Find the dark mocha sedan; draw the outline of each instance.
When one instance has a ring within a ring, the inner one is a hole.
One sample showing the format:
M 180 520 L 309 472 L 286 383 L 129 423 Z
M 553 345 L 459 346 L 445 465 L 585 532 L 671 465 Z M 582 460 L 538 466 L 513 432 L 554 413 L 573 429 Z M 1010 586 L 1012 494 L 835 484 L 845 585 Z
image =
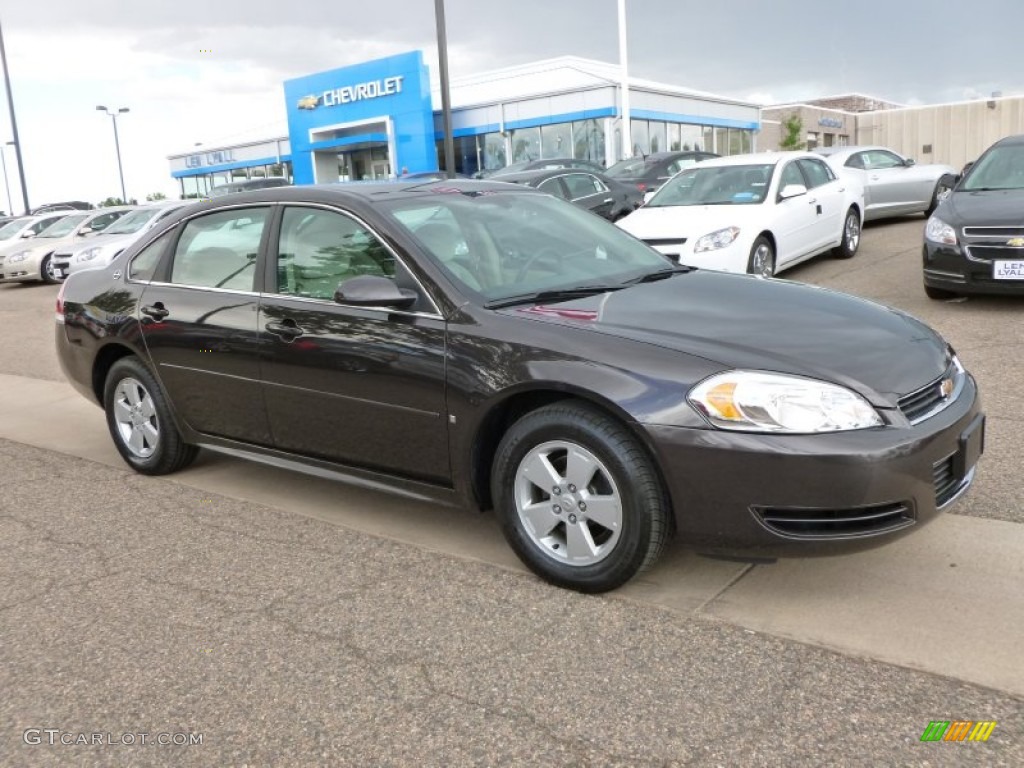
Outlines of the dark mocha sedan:
M 635 211 L 643 202 L 643 195 L 633 186 L 623 184 L 599 173 L 574 169 L 527 171 L 495 177 L 494 181 L 511 182 L 533 187 L 571 202 L 611 221 L 616 221 Z
M 109 267 L 71 275 L 58 298 L 56 342 L 63 370 L 76 388 L 103 408 L 114 443 L 128 465 L 145 474 L 171 473 L 190 464 L 200 447 L 405 494 L 494 510 L 513 549 L 534 572 L 553 583 L 591 593 L 613 589 L 653 562 L 672 536 L 701 552 L 758 558 L 842 552 L 890 540 L 933 518 L 970 486 L 983 445 L 984 421 L 974 381 L 939 334 L 907 315 L 860 299 L 795 283 L 680 267 L 621 230 L 564 201 L 530 189 L 491 181 L 308 186 L 244 193 L 187 207 L 123 252 Z

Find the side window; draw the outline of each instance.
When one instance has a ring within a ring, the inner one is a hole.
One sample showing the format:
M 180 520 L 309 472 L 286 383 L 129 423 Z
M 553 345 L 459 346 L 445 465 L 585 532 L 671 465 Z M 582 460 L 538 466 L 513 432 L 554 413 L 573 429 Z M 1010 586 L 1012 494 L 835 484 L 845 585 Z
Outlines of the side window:
M 892 153 L 882 150 L 875 150 L 864 153 L 865 168 L 870 170 L 890 168 L 901 166 L 904 164 L 900 158 Z
M 237 209 L 210 214 L 193 219 L 185 226 L 175 250 L 170 279 L 172 283 L 196 286 L 252 291 L 259 246 L 270 209 L 265 208 Z
M 57 217 L 53 218 L 49 218 L 36 223 L 30 229 L 33 235 L 37 234 L 59 220 L 62 217 Z
M 135 256 L 131 261 L 128 267 L 128 278 L 140 282 L 148 282 L 152 280 L 162 257 L 173 234 L 173 230 L 153 241 Z
M 595 177 L 588 174 L 578 173 L 566 175 L 563 180 L 568 190 L 570 199 L 574 200 L 603 192 L 605 189 L 604 185 Z
M 349 216 L 326 210 L 296 207 L 288 207 L 283 213 L 277 263 L 278 293 L 316 299 L 332 300 L 339 284 L 350 278 L 363 275 L 395 277 L 395 265 L 393 255 L 367 229 Z
M 798 166 L 797 162 L 790 162 L 783 170 L 780 180 L 779 189 L 780 191 L 789 185 L 794 184 L 805 185 L 806 182 Z
M 93 231 L 100 231 L 104 229 L 122 216 L 126 212 L 120 211 L 99 215 L 90 221 L 89 225 Z
M 864 154 L 859 152 L 852 155 L 848 158 L 844 165 L 847 167 L 858 169 L 865 169 Z
M 824 163 L 815 159 L 805 158 L 797 161 L 803 170 L 808 180 L 808 187 L 811 188 L 819 187 L 832 181 L 834 177 Z
M 538 189 L 554 196 L 564 199 L 568 199 L 559 177 L 555 177 L 544 181 L 538 185 Z

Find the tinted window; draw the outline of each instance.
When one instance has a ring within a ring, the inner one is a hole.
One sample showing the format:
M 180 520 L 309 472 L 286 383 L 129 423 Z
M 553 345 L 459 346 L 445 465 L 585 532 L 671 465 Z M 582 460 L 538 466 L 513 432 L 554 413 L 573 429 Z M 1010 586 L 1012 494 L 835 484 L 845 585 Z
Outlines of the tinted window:
M 995 147 L 986 152 L 983 156 L 971 169 L 960 188 L 964 190 L 997 189 L 1024 189 L 1024 144 L 1010 144 Z
M 577 199 L 603 192 L 606 189 L 599 179 L 589 174 L 575 173 L 563 177 L 563 181 L 568 190 L 570 199 Z
M 673 175 L 684 168 L 695 165 L 698 161 L 698 159 L 694 157 L 687 157 L 683 158 L 679 158 L 673 161 L 668 165 L 667 170 L 668 173 Z
M 128 269 L 128 277 L 133 280 L 144 282 L 148 282 L 152 280 L 161 258 L 165 251 L 168 243 L 172 236 L 173 232 L 168 232 L 148 245 L 133 258 Z
M 566 199 L 566 193 L 561 183 L 560 179 L 556 177 L 557 178 L 547 179 L 538 185 L 538 189 L 563 199 Z
M 114 211 L 97 216 L 90 221 L 88 225 L 94 231 L 101 231 L 125 215 L 126 211 Z
M 846 168 L 847 167 L 859 169 L 864 169 L 863 153 L 855 153 L 849 157 L 845 163 Z
M 319 299 L 332 300 L 339 285 L 346 280 L 360 275 L 395 276 L 395 266 L 393 256 L 365 227 L 346 215 L 324 210 L 290 207 L 285 210 L 282 221 L 277 267 L 278 293 Z
M 828 167 L 821 161 L 814 159 L 807 158 L 797 161 L 803 170 L 808 182 L 808 187 L 813 188 L 821 186 L 828 183 L 833 180 L 834 176 Z
M 186 224 L 176 248 L 171 273 L 171 283 L 249 291 L 253 290 L 256 263 L 259 246 L 269 209 L 265 208 L 224 211 L 199 217 Z

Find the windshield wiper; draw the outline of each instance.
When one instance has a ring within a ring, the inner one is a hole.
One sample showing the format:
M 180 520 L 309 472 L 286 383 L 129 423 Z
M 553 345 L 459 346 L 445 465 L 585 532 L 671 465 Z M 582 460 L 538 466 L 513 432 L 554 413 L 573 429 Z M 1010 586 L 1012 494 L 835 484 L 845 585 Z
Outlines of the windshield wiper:
M 484 306 L 490 309 L 502 308 L 519 304 L 566 300 L 585 297 L 601 293 L 614 291 L 624 288 L 625 284 L 592 285 L 553 290 L 549 290 L 503 298 L 487 302 Z
M 633 285 L 652 282 L 659 280 L 668 278 L 678 274 L 683 274 L 695 271 L 696 268 L 688 265 L 680 265 L 678 266 L 649 273 L 631 279 L 625 282 L 626 285 Z

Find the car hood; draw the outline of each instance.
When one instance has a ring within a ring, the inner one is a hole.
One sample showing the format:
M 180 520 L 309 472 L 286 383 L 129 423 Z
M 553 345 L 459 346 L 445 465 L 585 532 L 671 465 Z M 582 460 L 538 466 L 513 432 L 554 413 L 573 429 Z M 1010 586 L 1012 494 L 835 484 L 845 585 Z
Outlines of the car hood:
M 622 229 L 644 240 L 655 239 L 684 238 L 693 240 L 723 228 L 748 222 L 763 211 L 763 205 L 704 205 L 700 206 L 680 206 L 642 207 L 617 222 Z
M 16 246 L 8 246 L 0 251 L 0 256 L 7 256 L 24 251 L 29 251 L 33 255 L 49 253 L 67 243 L 76 241 L 73 237 L 47 238 L 39 238 L 37 237 L 24 240 Z
M 126 234 L 97 234 L 86 238 L 78 239 L 71 241 L 64 241 L 61 247 L 57 249 L 57 253 L 68 253 L 68 254 L 89 248 L 111 244 L 116 244 L 122 241 L 129 243 L 138 237 L 140 233 L 130 233 Z
M 956 191 L 947 198 L 936 213 L 943 221 L 955 227 L 966 225 L 977 226 L 990 226 L 1009 225 L 1024 226 L 1024 190 L 1009 190 L 977 191 Z
M 536 306 L 502 309 L 503 313 L 641 341 L 706 359 L 727 368 L 756 369 L 800 375 L 841 384 L 858 392 L 876 406 L 893 407 L 899 397 L 916 390 L 941 376 L 949 365 L 948 346 L 939 335 L 918 320 L 896 310 L 841 293 L 792 282 L 707 271 L 694 271 L 666 279 L 581 299 Z

